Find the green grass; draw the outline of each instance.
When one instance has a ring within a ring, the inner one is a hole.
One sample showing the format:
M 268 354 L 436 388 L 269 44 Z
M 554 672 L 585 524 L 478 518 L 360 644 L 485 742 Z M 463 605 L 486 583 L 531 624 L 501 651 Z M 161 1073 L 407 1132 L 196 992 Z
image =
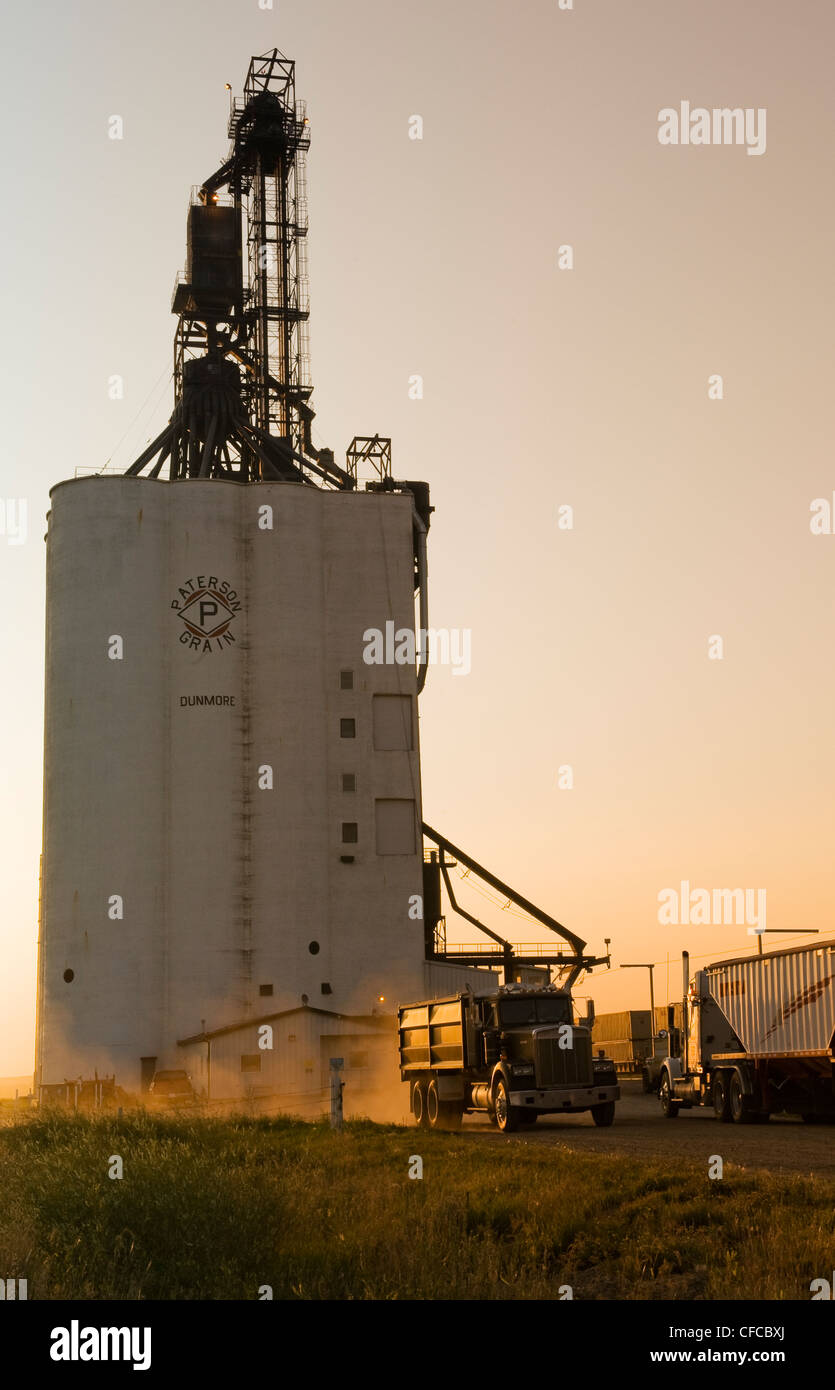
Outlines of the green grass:
M 809 1280 L 831 1272 L 835 1247 L 835 1186 L 827 1181 L 727 1172 L 723 1181 L 710 1181 L 696 1165 L 580 1153 L 531 1141 L 507 1145 L 488 1136 L 430 1134 L 354 1121 L 337 1135 L 325 1125 L 284 1118 L 189 1119 L 140 1113 L 119 1119 L 40 1115 L 0 1128 L 0 1277 L 27 1277 L 31 1299 L 256 1299 L 260 1285 L 271 1285 L 275 1299 L 557 1299 L 560 1285 L 571 1285 L 577 1299 L 809 1299 Z M 424 1160 L 423 1180 L 408 1179 L 409 1157 L 417 1152 Z M 118 1153 L 125 1163 L 122 1180 L 107 1177 L 109 1158 Z

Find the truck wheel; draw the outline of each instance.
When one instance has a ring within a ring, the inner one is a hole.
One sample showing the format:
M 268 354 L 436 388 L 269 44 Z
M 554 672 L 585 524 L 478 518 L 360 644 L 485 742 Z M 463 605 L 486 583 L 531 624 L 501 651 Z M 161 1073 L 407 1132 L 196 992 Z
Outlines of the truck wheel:
M 662 1112 L 665 1118 L 670 1119 L 677 1118 L 679 1114 L 680 1104 L 674 1100 L 670 1080 L 669 1073 L 665 1070 L 662 1075 L 659 1092 Z
M 518 1112 L 518 1116 L 520 1123 L 524 1126 L 533 1126 L 536 1122 L 538 1112 L 532 1109 L 520 1108 Z
M 731 1116 L 734 1123 L 739 1124 L 749 1124 L 754 1122 L 754 1113 L 750 1097 L 744 1092 L 741 1080 L 738 1073 L 734 1071 L 730 1083 L 730 1095 L 729 1100 Z
M 438 1129 L 442 1127 L 443 1108 L 439 1094 L 437 1082 L 434 1078 L 428 1082 L 426 1093 L 426 1110 L 428 1127 L 432 1129 Z
M 731 1123 L 730 1097 L 726 1073 L 718 1072 L 714 1078 L 712 1090 L 713 1108 L 717 1119 L 724 1123 Z
M 612 1101 L 597 1105 L 591 1108 L 592 1117 L 595 1125 L 599 1127 L 608 1127 L 613 1123 L 615 1116 L 615 1102 Z
M 648 1094 L 652 1092 L 655 1088 L 651 1079 L 648 1067 L 644 1066 L 641 1073 L 642 1079 L 642 1089 L 643 1093 Z
M 494 1107 L 497 1126 L 501 1132 L 507 1133 L 516 1131 L 518 1127 L 518 1114 L 516 1108 L 511 1105 L 506 1081 L 500 1076 L 495 1088 L 494 1099 Z
M 413 1087 L 412 1102 L 413 1112 L 417 1126 L 426 1130 L 430 1126 L 427 1111 L 427 1094 L 424 1082 L 416 1082 Z

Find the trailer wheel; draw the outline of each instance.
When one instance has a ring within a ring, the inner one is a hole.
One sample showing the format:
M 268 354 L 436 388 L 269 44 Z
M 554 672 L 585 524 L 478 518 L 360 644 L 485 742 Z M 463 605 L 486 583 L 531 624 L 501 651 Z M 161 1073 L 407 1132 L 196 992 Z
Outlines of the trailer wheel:
M 754 1122 L 755 1117 L 750 1097 L 744 1092 L 741 1079 L 738 1072 L 733 1072 L 730 1083 L 730 1109 L 733 1122 L 737 1124 L 749 1124 Z
M 424 1082 L 415 1082 L 413 1087 L 412 1100 L 412 1107 L 416 1125 L 424 1130 L 430 1126 L 427 1111 L 427 1095 Z
M 659 1091 L 662 1111 L 665 1118 L 670 1119 L 677 1118 L 679 1114 L 680 1102 L 675 1101 L 673 1098 L 669 1073 L 665 1070 L 662 1075 Z
M 494 1101 L 494 1108 L 497 1126 L 501 1132 L 507 1133 L 516 1131 L 518 1127 L 518 1111 L 511 1105 L 506 1081 L 500 1076 L 495 1086 Z
M 714 1078 L 712 1090 L 713 1108 L 717 1119 L 724 1123 L 730 1123 L 732 1118 L 730 1106 L 730 1098 L 727 1078 L 727 1074 L 719 1071 Z
M 441 1127 L 443 1111 L 438 1089 L 437 1081 L 433 1078 L 428 1082 L 426 1093 L 426 1110 L 428 1126 L 432 1129 L 437 1129 Z
M 611 1101 L 591 1107 L 591 1113 L 595 1126 L 602 1127 L 608 1127 L 613 1123 L 615 1116 L 615 1102 Z

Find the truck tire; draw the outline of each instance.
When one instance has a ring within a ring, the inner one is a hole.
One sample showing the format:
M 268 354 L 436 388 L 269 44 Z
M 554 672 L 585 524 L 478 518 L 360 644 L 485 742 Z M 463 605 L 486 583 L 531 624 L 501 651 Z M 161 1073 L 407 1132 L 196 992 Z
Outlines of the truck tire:
M 500 1076 L 497 1081 L 494 1093 L 494 1109 L 497 1126 L 502 1133 L 509 1133 L 517 1130 L 519 1122 L 517 1109 L 510 1102 L 508 1087 L 504 1077 Z
M 435 1130 L 451 1130 L 460 1128 L 463 1116 L 463 1104 L 455 1101 L 445 1101 L 441 1100 L 437 1082 L 434 1078 L 429 1081 L 426 1091 L 426 1111 L 428 1128 Z
M 670 1119 L 678 1118 L 680 1107 L 680 1102 L 674 1101 L 669 1074 L 666 1069 L 662 1074 L 659 1092 L 662 1112 L 665 1118 Z
M 524 1126 L 533 1126 L 536 1122 L 538 1113 L 536 1110 L 525 1108 L 519 1108 L 518 1113 L 519 1122 Z
M 651 1094 L 656 1088 L 651 1079 L 649 1069 L 645 1064 L 642 1068 L 641 1076 L 642 1082 L 642 1090 L 644 1094 Z
M 729 1101 L 731 1116 L 734 1123 L 739 1124 L 749 1124 L 755 1122 L 755 1115 L 751 1097 L 747 1095 L 744 1091 L 739 1073 L 735 1071 L 731 1076 L 729 1092 Z
M 427 1110 L 427 1094 L 424 1082 L 416 1082 L 413 1087 L 412 1100 L 412 1106 L 416 1124 L 420 1129 L 427 1129 L 429 1125 Z
M 615 1102 L 611 1101 L 591 1107 L 591 1113 L 595 1125 L 599 1127 L 608 1127 L 613 1123 L 615 1116 Z
M 712 1088 L 713 1109 L 717 1119 L 724 1123 L 730 1123 L 732 1118 L 730 1107 L 730 1098 L 727 1073 L 720 1071 L 715 1075 Z

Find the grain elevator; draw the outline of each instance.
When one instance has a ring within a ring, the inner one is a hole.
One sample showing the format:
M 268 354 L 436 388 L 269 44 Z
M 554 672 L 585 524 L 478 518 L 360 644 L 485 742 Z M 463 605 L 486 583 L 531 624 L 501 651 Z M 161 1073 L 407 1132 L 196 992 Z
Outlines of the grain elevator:
M 375 435 L 354 437 L 343 462 L 313 441 L 307 342 L 307 115 L 295 95 L 295 65 L 276 51 L 251 61 L 242 97 L 231 100 L 228 158 L 192 195 L 188 210 L 186 269 L 174 288 L 174 411 L 126 473 L 68 479 L 52 488 L 47 540 L 45 775 L 35 1086 L 41 1100 L 111 1077 L 127 1095 L 143 1095 L 159 1071 L 185 1069 L 206 1099 L 316 1095 L 334 1053 L 358 1076 L 381 1056 L 394 1058 L 393 1013 L 397 1001 L 496 981 L 490 965 L 509 967 L 513 949 L 494 933 L 490 955 L 447 948 L 440 904 L 440 874 L 448 881 L 447 841 L 424 856 L 417 698 L 426 675 L 428 486 L 394 477 L 390 441 Z M 412 633 L 414 659 L 368 659 L 373 635 Z M 559 924 L 540 913 L 539 921 L 566 937 Z

